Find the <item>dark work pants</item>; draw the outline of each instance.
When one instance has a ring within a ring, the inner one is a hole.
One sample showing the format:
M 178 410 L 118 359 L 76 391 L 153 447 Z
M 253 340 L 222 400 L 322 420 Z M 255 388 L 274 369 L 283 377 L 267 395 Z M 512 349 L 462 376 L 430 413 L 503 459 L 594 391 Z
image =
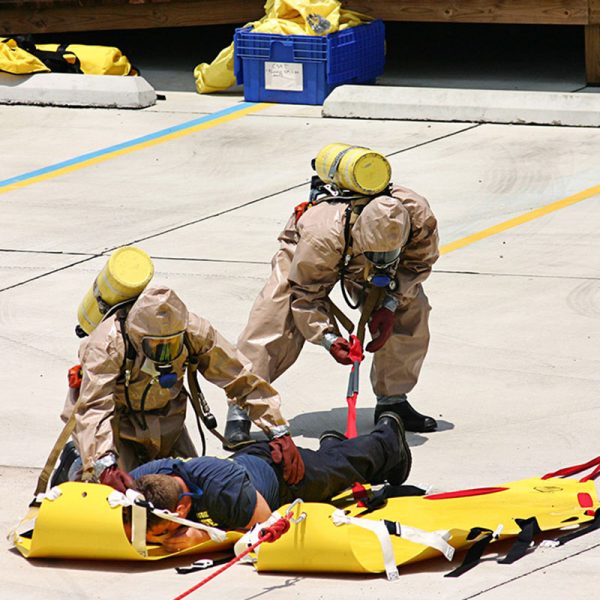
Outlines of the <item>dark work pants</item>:
M 326 502 L 355 483 L 382 483 L 389 471 L 400 462 L 400 443 L 397 431 L 389 426 L 378 424 L 370 434 L 362 435 L 352 439 L 341 441 L 327 439 L 318 451 L 300 448 L 300 453 L 305 465 L 305 474 L 303 480 L 293 487 L 283 482 L 281 466 L 273 463 L 268 442 L 257 442 L 237 452 L 236 455 L 244 454 L 256 456 L 268 462 L 276 472 L 279 482 L 279 496 L 281 504 L 300 498 L 309 502 Z

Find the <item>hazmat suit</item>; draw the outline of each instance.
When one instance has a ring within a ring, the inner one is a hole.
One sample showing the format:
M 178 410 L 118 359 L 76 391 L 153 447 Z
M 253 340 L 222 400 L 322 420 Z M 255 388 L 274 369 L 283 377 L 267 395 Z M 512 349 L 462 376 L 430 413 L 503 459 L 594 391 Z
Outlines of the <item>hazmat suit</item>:
M 189 312 L 184 304 L 170 288 L 152 287 L 142 292 L 126 316 L 115 315 L 104 320 L 81 345 L 79 355 L 82 367 L 82 380 L 80 389 L 68 397 L 62 417 L 66 421 L 73 410 L 74 402 L 79 395 L 80 403 L 76 416 L 73 438 L 82 460 L 82 479 L 103 481 L 102 475 L 107 469 L 128 471 L 148 460 L 169 456 L 192 457 L 198 455 L 185 426 L 186 408 L 188 397 L 183 380 L 190 354 L 198 358 L 198 370 L 207 380 L 224 389 L 230 401 L 244 409 L 252 420 L 271 438 L 278 439 L 289 434 L 287 423 L 280 412 L 280 398 L 271 385 L 249 370 L 247 362 L 235 349 L 207 320 Z M 121 328 L 124 322 L 125 335 Z
M 370 380 L 377 398 L 376 419 L 384 410 L 395 410 L 403 419 L 408 430 L 431 431 L 437 427 L 435 420 L 415 412 L 406 400 L 406 395 L 415 386 L 428 348 L 429 338 L 428 320 L 430 305 L 422 287 L 439 255 L 437 223 L 427 200 L 410 189 L 396 185 L 368 201 L 347 233 L 348 203 L 331 198 L 307 209 L 300 217 L 293 214 L 279 237 L 280 247 L 272 260 L 272 273 L 252 307 L 247 324 L 238 340 L 238 348 L 252 363 L 254 372 L 270 382 L 274 381 L 296 361 L 305 341 L 323 345 L 336 357 L 341 335 L 335 319 L 329 295 L 344 270 L 343 284 L 348 294 L 361 306 L 372 285 L 369 281 L 374 267 L 365 255 L 401 250 L 399 257 L 388 269 L 393 282 L 375 307 L 369 325 L 374 339 L 366 348 L 379 347 L 374 355 Z M 378 317 L 390 310 L 388 338 L 375 344 Z M 236 420 L 243 420 L 244 414 L 230 408 L 228 428 L 232 432 Z M 346 244 L 349 263 L 343 267 Z M 348 364 L 352 361 L 337 360 Z

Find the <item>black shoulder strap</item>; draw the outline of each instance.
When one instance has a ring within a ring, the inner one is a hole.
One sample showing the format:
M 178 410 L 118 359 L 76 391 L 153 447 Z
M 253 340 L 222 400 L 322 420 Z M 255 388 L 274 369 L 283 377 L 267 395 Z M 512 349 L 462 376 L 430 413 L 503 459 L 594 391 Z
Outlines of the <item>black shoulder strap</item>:
M 82 74 L 82 72 L 79 58 L 73 53 L 67 50 L 67 45 L 61 45 L 54 51 L 39 50 L 34 43 L 31 36 L 15 36 L 14 39 L 20 48 L 28 52 L 37 58 L 47 67 L 53 72 Z M 69 60 L 64 56 L 68 54 L 70 58 Z
M 467 552 L 461 565 L 452 571 L 446 574 L 445 577 L 458 577 L 470 570 L 479 564 L 483 553 L 489 544 L 494 538 L 494 534 L 491 530 L 484 528 L 476 527 L 471 529 L 466 539 L 469 540 L 475 539 L 483 534 L 483 536 L 472 545 Z
M 535 517 L 531 517 L 527 519 L 514 519 L 521 529 L 521 530 L 516 540 L 506 556 L 504 558 L 497 561 L 500 564 L 511 564 L 523 557 L 534 544 L 534 536 L 542 532 Z

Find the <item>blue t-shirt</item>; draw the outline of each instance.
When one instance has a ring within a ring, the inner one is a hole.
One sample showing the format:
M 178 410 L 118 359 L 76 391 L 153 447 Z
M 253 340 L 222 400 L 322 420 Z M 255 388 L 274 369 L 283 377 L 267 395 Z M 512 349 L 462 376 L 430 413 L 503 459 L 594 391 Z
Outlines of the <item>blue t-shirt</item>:
M 227 529 L 240 528 L 246 526 L 251 519 L 256 507 L 256 491 L 260 492 L 272 509 L 278 508 L 278 499 L 279 487 L 276 476 L 272 468 L 260 458 L 242 455 L 231 460 L 208 457 L 201 457 L 189 459 L 159 459 L 140 466 L 130 473 L 134 479 L 150 474 L 176 475 L 182 478 L 192 493 L 192 509 L 188 518 Z

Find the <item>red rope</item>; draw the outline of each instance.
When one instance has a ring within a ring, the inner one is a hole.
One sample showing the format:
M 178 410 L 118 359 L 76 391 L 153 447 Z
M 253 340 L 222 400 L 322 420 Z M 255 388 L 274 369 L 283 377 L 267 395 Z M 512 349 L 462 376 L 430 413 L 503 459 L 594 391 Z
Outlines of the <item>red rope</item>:
M 289 520 L 293 514 L 290 512 L 268 527 L 262 529 L 259 533 L 259 540 L 253 544 L 237 556 L 188 590 L 176 597 L 174 600 L 181 600 L 232 566 L 243 558 L 264 542 L 272 543 L 278 539 L 289 530 L 290 526 Z

